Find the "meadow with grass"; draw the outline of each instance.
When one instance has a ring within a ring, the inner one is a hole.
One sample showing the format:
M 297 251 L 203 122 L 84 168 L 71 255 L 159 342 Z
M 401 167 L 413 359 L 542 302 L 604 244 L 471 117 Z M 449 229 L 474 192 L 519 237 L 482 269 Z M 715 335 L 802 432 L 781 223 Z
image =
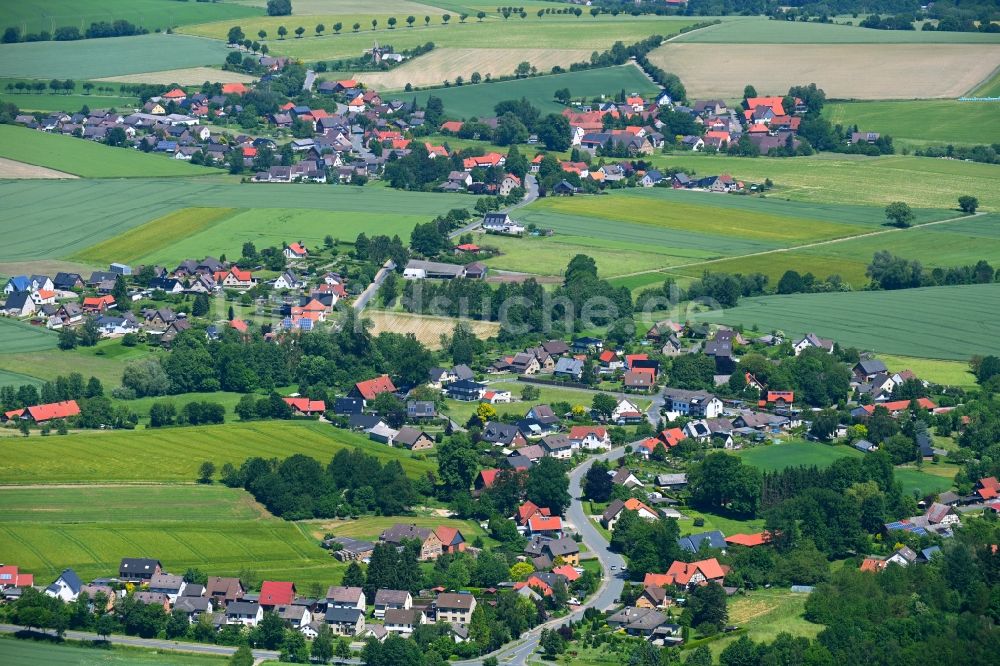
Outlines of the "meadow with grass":
M 339 449 L 359 448 L 383 461 L 398 460 L 410 476 L 417 477 L 437 468 L 435 462 L 428 457 L 374 443 L 365 436 L 313 421 L 271 421 L 128 431 L 90 431 L 63 436 L 18 438 L 10 443 L 11 462 L 0 469 L 0 485 L 86 483 L 134 483 L 141 482 L 190 483 L 198 479 L 198 470 L 203 461 L 212 461 L 218 469 L 227 462 L 238 466 L 246 459 L 254 456 L 283 458 L 298 453 L 309 455 L 326 464 Z M 155 451 L 156 455 L 131 463 L 136 451 Z
M 493 115 L 493 109 L 498 102 L 514 99 L 527 98 L 544 113 L 560 113 L 565 107 L 553 101 L 555 91 L 567 87 L 574 97 L 593 97 L 603 95 L 613 96 L 622 90 L 649 95 L 656 90 L 654 84 L 633 64 L 490 83 L 473 84 L 401 94 L 397 97 L 409 101 L 415 100 L 422 106 L 430 95 L 441 99 L 446 116 L 457 119 L 489 116 Z
M 0 354 L 30 352 L 54 349 L 57 344 L 57 334 L 40 327 L 33 326 L 15 319 L 5 318 L 0 318 Z
M 50 181 L 0 181 L 0 206 L 23 223 L 8 232 L 0 253 L 0 261 L 21 261 L 68 257 L 82 252 L 85 262 L 107 259 L 117 253 L 150 255 L 176 243 L 186 243 L 186 235 L 200 229 L 208 235 L 202 240 L 220 244 L 222 249 L 189 245 L 181 250 L 201 257 L 210 251 L 239 251 L 244 237 L 252 228 L 225 227 L 224 235 L 214 227 L 206 232 L 201 223 L 215 218 L 206 212 L 204 217 L 182 211 L 187 208 L 230 208 L 251 209 L 242 220 L 245 225 L 259 225 L 274 242 L 302 240 L 316 244 L 328 233 L 345 242 L 352 242 L 361 230 L 370 235 L 395 232 L 407 237 L 413 223 L 426 221 L 453 208 L 473 206 L 475 200 L 468 196 L 405 192 L 380 187 L 290 186 L 243 185 L 226 176 L 212 178 Z M 145 245 L 139 247 L 118 239 L 129 230 L 168 216 L 168 227 L 161 238 L 156 223 L 138 232 Z M 296 224 L 282 227 L 274 221 L 287 213 L 286 208 Z M 303 210 L 311 211 L 327 223 L 314 222 Z M 66 139 L 90 148 L 85 141 Z M 85 252 L 98 244 L 97 254 Z M 177 164 L 181 168 L 196 169 L 189 164 Z M 176 164 L 165 157 L 164 164 Z
M 914 100 L 910 101 L 878 101 L 831 103 L 824 107 L 823 114 L 832 123 L 847 126 L 857 125 L 861 131 L 873 131 L 892 136 L 897 147 L 908 145 L 920 147 L 927 145 L 954 144 L 967 144 L 972 145 L 1000 143 L 1000 122 L 996 122 L 998 117 L 998 111 L 995 104 L 946 100 Z
M 737 307 L 698 315 L 700 320 L 737 325 L 762 331 L 781 330 L 788 335 L 800 335 L 811 332 L 837 340 L 840 344 L 866 350 L 923 358 L 963 360 L 994 347 L 997 332 L 1000 328 L 1000 284 L 981 284 L 886 291 L 868 291 L 771 296 L 743 299 Z M 942 331 L 954 330 L 955 322 L 962 322 L 962 334 L 958 336 L 942 335 Z
M 827 467 L 838 459 L 846 457 L 861 458 L 864 454 L 849 446 L 837 446 L 797 440 L 787 442 L 743 449 L 736 454 L 746 463 L 759 468 L 764 471 L 778 471 L 788 467 L 799 466 L 808 466 Z
M 121 178 L 195 176 L 222 173 L 217 169 L 193 165 L 169 158 L 165 155 L 156 155 L 125 148 L 115 148 L 73 137 L 46 133 L 9 125 L 0 125 L 0 157 L 54 169 L 87 178 Z
M 163 652 L 135 648 L 113 647 L 102 647 L 45 641 L 23 640 L 0 635 L 0 651 L 3 655 L 5 666 L 35 666 L 41 663 L 50 666 L 224 666 L 229 658 L 219 656 L 199 655 L 173 651 Z
M 117 340 L 103 340 L 93 347 L 78 347 L 72 350 L 61 350 L 57 348 L 57 334 L 40 327 L 34 327 L 37 331 L 51 337 L 46 348 L 35 351 L 0 350 L 0 371 L 29 376 L 35 379 L 51 381 L 70 372 L 80 372 L 86 379 L 94 375 L 108 388 L 120 385 L 124 364 L 160 353 L 145 346 L 125 347 Z
M 221 65 L 225 60 L 228 50 L 223 41 L 162 33 L 137 36 L 81 40 L 0 44 L 0 77 L 79 79 L 88 79 L 209 65 Z

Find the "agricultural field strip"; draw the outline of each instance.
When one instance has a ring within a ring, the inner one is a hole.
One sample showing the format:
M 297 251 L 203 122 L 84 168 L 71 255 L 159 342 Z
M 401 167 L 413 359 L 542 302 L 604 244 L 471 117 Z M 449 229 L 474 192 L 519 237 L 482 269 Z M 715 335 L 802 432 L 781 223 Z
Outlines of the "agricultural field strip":
M 832 24 L 772 21 L 766 18 L 734 18 L 719 24 L 679 36 L 676 41 L 690 43 L 735 44 L 887 44 L 896 43 L 911 44 L 1000 43 L 1000 35 L 993 33 L 970 33 L 925 31 L 887 31 Z
M 781 248 L 761 251 L 743 255 L 738 257 L 729 257 L 689 263 L 671 267 L 672 270 L 684 268 L 699 267 L 723 261 L 753 257 L 757 257 L 792 251 L 797 251 L 815 247 L 831 245 L 864 238 L 868 238 L 892 233 L 908 231 L 906 229 L 890 228 L 839 238 L 812 242 L 786 248 Z M 969 216 L 964 215 L 941 220 L 926 222 L 909 228 L 911 229 L 920 229 L 926 227 L 968 220 Z M 646 270 L 623 274 L 615 277 L 629 277 L 658 271 Z M 978 212 L 974 215 L 987 215 L 983 212 Z

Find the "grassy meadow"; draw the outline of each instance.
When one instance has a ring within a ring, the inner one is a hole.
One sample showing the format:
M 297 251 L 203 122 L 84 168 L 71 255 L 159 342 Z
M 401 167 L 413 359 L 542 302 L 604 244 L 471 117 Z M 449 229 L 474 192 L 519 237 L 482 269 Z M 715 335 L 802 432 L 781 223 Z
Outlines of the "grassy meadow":
M 869 29 L 846 25 L 777 21 L 761 17 L 750 17 L 725 21 L 720 24 L 707 27 L 679 37 L 676 41 L 688 43 L 738 44 L 882 44 L 907 43 L 923 44 L 946 43 L 995 44 L 1000 42 L 1000 35 L 993 33 L 978 33 L 903 31 L 889 31 Z
M 188 164 L 162 155 L 149 154 L 127 148 L 114 148 L 79 138 L 46 133 L 4 124 L 0 129 L 0 157 L 54 169 L 87 178 L 120 178 L 193 176 L 222 173 L 216 169 Z
M 179 35 L 150 34 L 138 36 L 79 40 L 0 44 L 0 77 L 17 77 L 47 79 L 53 78 L 90 79 L 206 65 L 219 65 L 224 62 L 228 51 L 224 42 Z M 171 2 L 180 8 L 187 5 Z M 191 2 L 191 8 L 199 6 Z
M 804 608 L 808 593 L 794 592 L 788 589 L 773 588 L 756 590 L 730 599 L 727 604 L 729 616 L 729 623 L 746 629 L 745 635 L 757 642 L 771 642 L 782 632 L 789 633 L 797 637 L 813 638 L 826 627 L 809 622 L 804 618 Z M 741 637 L 738 635 L 721 638 L 708 644 L 715 658 L 729 645 Z
M 199 466 L 205 461 L 212 461 L 218 469 L 227 462 L 239 465 L 247 458 L 255 456 L 283 458 L 296 453 L 307 454 L 326 464 L 339 449 L 360 448 L 384 461 L 399 460 L 409 475 L 418 476 L 437 467 L 433 461 L 416 457 L 409 452 L 374 443 L 366 437 L 312 421 L 237 423 L 214 426 L 182 427 L 150 430 L 97 432 L 85 432 L 64 436 L 18 438 L 9 445 L 10 462 L 0 469 L 0 484 L 121 483 L 151 482 L 188 483 L 197 479 Z M 156 451 L 155 457 L 133 461 L 135 451 Z
M 57 335 L 43 327 L 36 327 L 19 321 L 15 319 L 0 318 L 0 354 L 30 352 L 54 349 L 57 344 Z
M 854 448 L 846 446 L 833 446 L 814 442 L 790 441 L 785 443 L 754 447 L 741 450 L 737 454 L 746 463 L 759 468 L 764 471 L 775 471 L 794 466 L 809 466 L 826 467 L 841 458 L 848 457 L 860 458 L 864 455 Z
M 16 387 L 29 384 L 37 387 L 41 386 L 43 382 L 37 378 L 19 373 L 0 370 L 0 386 L 6 386 L 8 385 Z
M 812 332 L 837 340 L 840 344 L 878 352 L 924 358 L 964 361 L 973 355 L 986 353 L 995 347 L 996 332 L 1000 324 L 1000 284 L 983 284 L 886 291 L 868 291 L 759 297 L 742 300 L 736 308 L 709 313 L 699 316 L 706 321 L 740 324 L 760 330 L 780 329 L 790 336 Z M 959 336 L 942 335 L 942 331 L 954 330 L 959 325 L 963 333 Z
M 244 224 L 259 222 L 275 242 L 301 240 L 311 243 L 321 242 L 326 233 L 350 243 L 362 229 L 370 235 L 381 233 L 399 233 L 407 238 L 413 223 L 426 221 L 452 208 L 471 206 L 475 199 L 466 196 L 403 192 L 381 187 L 293 186 L 242 185 L 226 178 L 46 181 L 0 181 L 0 206 L 23 223 L 7 232 L 0 254 L 0 261 L 21 261 L 67 257 L 82 252 L 91 260 L 106 259 L 108 254 L 158 253 L 174 242 L 186 243 L 179 230 L 199 228 L 200 218 L 179 211 L 186 208 L 254 208 L 242 218 Z M 227 226 L 227 235 L 218 235 L 215 227 L 201 240 L 219 243 L 219 247 L 189 246 L 184 250 L 202 256 L 213 251 L 238 251 L 248 230 Z M 138 232 L 141 240 L 152 244 L 138 248 L 131 242 L 116 242 L 126 231 L 169 215 L 169 232 L 161 238 L 156 224 Z M 270 216 L 276 208 L 295 209 L 287 213 L 296 221 L 285 230 Z M 100 243 L 97 254 L 86 255 L 85 250 Z M 300 211 L 312 211 L 325 226 Z M 197 169 L 188 164 L 177 164 L 183 169 Z M 86 141 L 68 140 L 89 147 Z M 163 164 L 174 165 L 173 161 L 164 159 Z
M 961 361 L 917 358 L 913 357 L 884 354 L 878 354 L 877 358 L 881 360 L 893 371 L 908 369 L 912 370 L 917 376 L 926 381 L 949 386 L 955 386 L 967 389 L 976 387 L 975 377 L 971 372 L 968 363 Z
M 831 103 L 824 107 L 823 114 L 834 124 L 857 125 L 861 131 L 874 131 L 893 136 L 895 145 L 980 144 L 1000 143 L 1000 124 L 996 104 L 943 100 L 916 100 L 912 101 L 878 101 Z
M 38 351 L 8 352 L 0 352 L 0 371 L 25 375 L 41 380 L 53 380 L 60 375 L 65 375 L 70 372 L 79 372 L 86 378 L 96 376 L 108 389 L 120 385 L 123 367 L 125 363 L 158 353 L 143 346 L 130 348 L 122 346 L 118 340 L 106 340 L 100 342 L 94 347 L 78 347 L 70 351 L 66 351 L 56 348 L 56 343 L 52 342 L 51 347 Z M 54 340 L 57 334 L 46 331 Z
M 21 640 L 6 636 L 0 638 L 0 650 L 6 666 L 34 666 L 41 664 L 52 666 L 224 666 L 227 662 L 227 658 L 221 656 L 201 655 L 173 651 L 165 652 L 133 648 L 114 647 L 107 649 L 71 644 L 60 644 L 44 641 Z
M 974 90 L 970 94 L 974 96 L 983 97 L 1000 97 L 1000 71 L 997 71 L 987 80 L 983 82 Z
M 4 16 L 0 21 L 0 28 L 11 26 L 20 28 L 23 33 L 54 32 L 56 28 L 64 26 L 82 26 L 81 31 L 94 22 L 121 20 L 126 20 L 151 32 L 188 24 L 260 15 L 264 13 L 262 9 L 234 2 L 216 2 L 212 3 L 178 2 L 170 0 L 20 0 L 4 7 Z
M 871 157 L 825 153 L 807 157 L 772 159 L 750 159 L 734 157 L 674 153 L 654 156 L 652 161 L 660 168 L 680 168 L 694 171 L 700 176 L 724 173 L 752 182 L 762 182 L 769 177 L 776 187 L 765 196 L 770 199 L 786 199 L 806 202 L 838 204 L 848 198 L 852 204 L 882 206 L 902 198 L 913 207 L 955 209 L 958 195 L 972 194 L 978 197 L 983 209 L 1000 210 L 1000 194 L 995 186 L 1000 169 L 996 165 L 898 155 Z
M 527 98 L 544 113 L 560 113 L 565 107 L 553 101 L 554 91 L 567 87 L 574 97 L 592 98 L 601 95 L 613 95 L 624 89 L 628 92 L 653 93 L 656 88 L 637 67 L 628 64 L 621 66 L 535 77 L 531 78 L 463 86 L 394 95 L 405 100 L 415 100 L 422 105 L 432 95 L 442 100 L 446 116 L 458 119 L 493 115 L 493 108 L 498 102 L 513 99 Z

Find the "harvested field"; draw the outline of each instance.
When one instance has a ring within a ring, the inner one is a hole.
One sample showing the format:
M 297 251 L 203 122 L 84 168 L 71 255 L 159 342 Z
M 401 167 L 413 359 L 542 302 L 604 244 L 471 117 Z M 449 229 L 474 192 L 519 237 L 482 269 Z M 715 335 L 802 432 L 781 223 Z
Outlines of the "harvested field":
M 1000 43 L 1000 34 L 989 33 L 920 31 L 888 31 L 863 28 L 853 25 L 791 21 L 775 21 L 762 17 L 734 17 L 717 25 L 710 26 L 679 37 L 677 41 L 689 43 L 742 44 L 807 44 L 811 46 L 819 44 L 875 44 L 908 43 L 919 44 L 960 43 Z M 844 23 L 844 17 L 837 17 L 837 21 Z M 854 19 L 846 18 L 848 23 Z
M 70 178 L 78 178 L 78 176 L 71 174 L 39 166 L 24 163 L 0 157 L 0 179 L 47 179 Z
M 440 336 L 451 334 L 458 319 L 451 318 L 368 310 L 364 313 L 365 318 L 372 320 L 373 324 L 372 333 L 376 335 L 382 332 L 389 332 L 405 334 L 412 333 L 420 341 L 432 349 L 439 349 L 441 344 Z M 499 329 L 499 324 L 494 322 L 464 320 L 476 336 L 483 339 L 497 335 Z
M 403 89 L 407 83 L 420 87 L 439 85 L 445 80 L 454 81 L 457 76 L 462 76 L 467 82 L 474 71 L 485 77 L 488 73 L 494 76 L 513 74 L 519 62 L 544 63 L 547 69 L 557 65 L 567 68 L 570 64 L 588 60 L 592 51 L 588 49 L 551 49 L 543 48 L 514 50 L 497 48 L 443 48 L 437 49 L 387 72 L 355 73 L 344 73 L 344 77 L 353 77 L 378 90 L 394 90 Z M 328 79 L 337 74 L 325 74 Z
M 226 83 L 237 82 L 248 83 L 254 81 L 255 77 L 244 74 L 207 67 L 192 67 L 186 68 L 99 78 L 94 80 L 99 81 L 130 83 L 140 83 L 169 85 L 175 83 L 181 85 L 200 85 L 206 81 Z
M 813 82 L 825 90 L 828 98 L 845 99 L 900 99 L 957 97 L 987 78 L 1000 63 L 1000 45 L 937 44 L 932 47 L 916 44 L 821 44 L 805 49 L 797 45 L 710 44 L 671 42 L 652 52 L 649 57 L 653 63 L 681 77 L 691 97 L 719 97 L 734 99 L 740 96 L 745 85 L 750 81 L 762 94 L 784 92 L 792 85 Z M 749 80 L 744 65 L 759 59 L 763 51 L 769 66 L 756 69 Z M 706 62 L 718 63 L 713 67 L 705 67 Z

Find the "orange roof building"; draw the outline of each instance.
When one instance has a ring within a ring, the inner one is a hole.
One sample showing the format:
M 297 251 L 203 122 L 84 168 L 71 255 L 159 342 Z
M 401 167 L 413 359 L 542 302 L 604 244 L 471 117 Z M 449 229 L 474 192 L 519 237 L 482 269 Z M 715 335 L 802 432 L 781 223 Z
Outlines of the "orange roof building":
M 720 565 L 716 557 L 704 560 L 690 563 L 678 561 L 673 562 L 667 572 L 664 579 L 669 584 L 684 587 L 690 585 L 703 585 L 712 582 L 722 582 L 728 570 L 727 566 Z
M 321 414 L 326 411 L 325 402 L 321 400 L 316 401 L 303 397 L 284 397 L 283 400 L 287 404 L 295 411 L 302 414 L 309 415 Z
M 185 99 L 186 95 L 185 91 L 179 88 L 175 88 L 162 95 L 162 97 L 167 99 L 176 101 Z
M 728 544 L 749 547 L 759 546 L 770 542 L 770 534 L 765 531 L 753 534 L 735 534 L 725 537 L 725 540 Z
M 265 581 L 262 585 L 259 597 L 259 602 L 261 606 L 279 606 L 290 605 L 294 602 L 296 594 L 294 583 L 288 582 Z
M 233 94 L 238 95 L 242 95 L 250 91 L 244 83 L 237 82 L 235 83 L 226 83 L 222 85 L 222 94 L 225 95 Z
M 562 576 L 568 580 L 566 581 L 573 582 L 580 578 L 581 574 L 577 572 L 573 566 L 567 564 L 552 568 L 552 573 Z
M 49 420 L 66 418 L 80 414 L 80 408 L 75 400 L 70 400 L 59 402 L 27 407 L 25 411 L 30 418 L 37 423 L 41 423 Z
M 380 375 L 382 376 L 356 383 L 355 390 L 364 400 L 374 400 L 380 393 L 392 393 L 396 391 L 396 388 L 388 375 Z
M 459 121 L 447 121 L 441 124 L 440 130 L 449 132 L 456 133 L 460 131 L 463 125 L 463 123 Z
M 745 105 L 751 112 L 759 106 L 770 107 L 775 116 L 781 116 L 786 115 L 783 106 L 783 97 L 754 97 L 745 99 Z

